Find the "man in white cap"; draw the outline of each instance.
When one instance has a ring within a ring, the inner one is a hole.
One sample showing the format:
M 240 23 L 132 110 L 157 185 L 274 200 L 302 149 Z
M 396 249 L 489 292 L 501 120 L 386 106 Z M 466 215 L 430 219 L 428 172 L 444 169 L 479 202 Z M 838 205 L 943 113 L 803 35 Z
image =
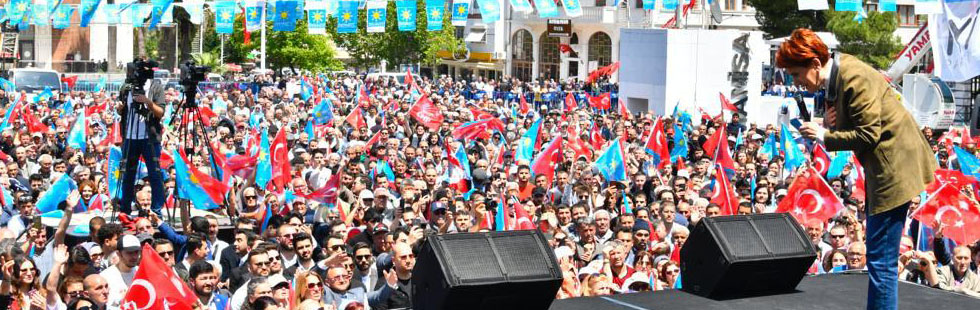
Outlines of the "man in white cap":
M 141 259 L 141 247 L 139 239 L 136 236 L 127 234 L 118 239 L 117 249 L 120 258 L 118 262 L 100 273 L 108 285 L 109 289 L 109 296 L 107 304 L 108 308 L 118 308 L 122 300 L 131 284 L 136 273 Z

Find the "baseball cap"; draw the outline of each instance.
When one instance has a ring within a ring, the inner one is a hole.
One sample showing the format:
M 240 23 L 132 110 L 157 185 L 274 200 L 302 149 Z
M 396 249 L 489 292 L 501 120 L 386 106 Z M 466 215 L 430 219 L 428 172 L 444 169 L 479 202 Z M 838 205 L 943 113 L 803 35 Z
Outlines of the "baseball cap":
M 117 248 L 122 251 L 139 251 L 141 247 L 140 240 L 135 235 L 127 234 L 121 237 L 118 242 Z
M 289 284 L 289 282 L 281 273 L 277 273 L 272 275 L 268 278 L 266 284 L 267 282 L 270 286 L 274 287 L 283 283 Z
M 372 233 L 374 233 L 385 232 L 385 233 L 390 231 L 388 227 L 382 223 L 378 223 L 373 226 Z
M 361 199 L 373 199 L 375 198 L 373 193 L 369 190 L 367 189 L 365 189 L 360 192 L 359 197 Z

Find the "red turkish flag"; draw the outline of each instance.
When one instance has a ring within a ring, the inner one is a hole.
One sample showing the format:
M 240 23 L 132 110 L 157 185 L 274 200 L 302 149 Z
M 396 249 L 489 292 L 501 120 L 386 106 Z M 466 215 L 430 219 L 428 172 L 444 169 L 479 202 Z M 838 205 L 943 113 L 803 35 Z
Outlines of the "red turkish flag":
M 593 96 L 586 94 L 588 100 L 591 107 L 598 109 L 611 109 L 611 96 L 608 92 L 598 96 Z
M 152 248 L 147 243 L 142 246 L 142 257 L 138 270 L 135 275 L 129 289 L 123 299 L 120 308 L 124 310 L 191 310 L 198 299 L 193 291 L 187 286 Z
M 666 136 L 664 130 L 662 118 L 658 118 L 647 142 L 645 146 L 645 151 L 650 154 L 656 156 L 659 161 L 657 165 L 658 169 L 661 168 L 670 162 L 669 157 L 669 150 Z
M 855 190 L 851 194 L 851 198 L 860 199 L 858 200 L 865 201 L 866 196 L 865 187 L 865 174 L 863 168 L 860 163 L 858 159 L 856 154 L 852 154 L 853 158 L 853 171 L 858 174 L 855 180 Z
M 520 103 L 520 107 L 519 107 L 521 115 L 526 115 L 530 110 L 531 109 L 529 104 L 526 100 L 524 93 L 525 92 L 520 92 L 519 95 Z
M 632 119 L 632 115 L 631 113 L 624 103 L 617 104 L 618 108 L 618 113 L 623 116 L 624 119 L 628 120 Z
M 485 119 L 493 118 L 495 117 L 491 114 L 482 110 L 474 108 L 470 108 L 471 113 L 473 114 L 474 120 L 478 120 Z
M 91 116 L 89 115 L 100 113 L 108 108 L 108 101 L 104 101 L 103 103 L 97 105 L 93 105 L 85 108 L 85 113 L 86 117 Z
M 734 172 L 736 168 L 735 163 L 732 157 L 728 146 L 728 142 L 727 135 L 724 135 L 722 138 L 715 154 L 714 160 L 723 168 L 729 171 Z
M 106 137 L 100 142 L 100 145 L 107 146 L 111 144 L 115 145 L 116 144 L 122 143 L 121 132 L 119 122 L 114 122 L 112 126 L 110 127 Z M 161 152 L 161 154 L 167 153 L 169 152 Z
M 826 175 L 829 169 L 830 164 L 831 160 L 825 149 L 822 144 L 816 144 L 813 151 L 812 158 L 813 165 L 815 170 L 821 175 Z
M 532 230 L 536 228 L 531 219 L 531 218 L 521 204 L 515 203 L 513 206 L 515 213 L 516 223 L 514 229 L 519 230 Z
M 726 174 L 720 165 L 716 165 L 715 172 L 715 183 L 710 202 L 719 205 L 721 209 L 721 215 L 733 215 L 737 213 L 738 201 L 735 190 L 729 181 Z
M 556 166 L 561 161 L 562 153 L 562 145 L 563 139 L 559 136 L 552 140 L 544 150 L 532 161 L 531 170 L 536 175 L 544 174 L 547 178 L 547 183 L 552 184 Z
M 779 202 L 776 212 L 789 213 L 795 217 L 801 223 L 806 223 L 810 220 L 814 219 L 824 222 L 836 215 L 843 206 L 842 200 L 834 193 L 832 189 L 815 169 L 809 168 L 798 175 L 787 191 L 787 195 Z
M 441 125 L 444 119 L 443 115 L 439 108 L 432 103 L 428 96 L 423 94 L 411 108 L 409 111 L 410 115 L 426 127 L 432 129 L 438 129 Z
M 593 123 L 593 126 L 590 132 L 589 136 L 591 145 L 592 145 L 594 150 L 598 150 L 603 149 L 602 145 L 606 142 L 602 135 L 597 123 Z
M 575 153 L 575 160 L 584 156 L 587 161 L 591 161 L 593 155 L 593 151 L 589 147 L 587 143 L 581 139 L 581 136 L 577 133 L 577 129 L 573 126 L 568 126 L 567 130 L 568 134 L 568 141 L 567 146 L 572 149 Z
M 280 190 L 284 189 L 287 184 L 291 181 L 291 165 L 288 158 L 288 147 L 285 128 L 281 128 L 272 142 L 270 146 L 270 158 L 273 163 L 272 172 L 272 178 L 273 184 L 277 186 Z
M 721 105 L 721 107 L 722 111 L 727 110 L 734 112 L 738 112 L 738 108 L 726 98 L 724 94 L 720 92 L 719 94 Z
M 702 146 L 704 150 L 706 155 L 710 154 L 712 157 L 715 154 L 717 146 L 720 144 L 721 140 L 726 140 L 727 136 L 725 128 L 727 127 L 723 123 L 704 143 Z
M 74 76 L 70 77 L 65 77 L 61 79 L 62 82 L 66 84 L 70 88 L 68 89 L 73 89 L 78 80 L 78 76 Z
M 953 240 L 958 244 L 970 244 L 980 238 L 980 209 L 958 190 L 958 187 L 946 184 L 928 198 L 911 216 L 925 225 L 937 229 L 935 223 L 941 223 L 944 227 L 944 236 Z
M 24 111 L 24 121 L 27 126 L 29 131 L 33 133 L 46 133 L 50 131 L 50 127 L 42 122 L 30 111 Z
M 578 105 L 575 97 L 572 93 L 568 92 L 566 96 L 564 103 L 565 112 L 571 112 L 576 109 Z
M 967 186 L 965 185 L 974 184 L 977 180 L 973 177 L 964 175 L 963 173 L 957 170 L 943 169 L 937 169 L 935 172 L 935 181 L 930 184 L 929 185 L 926 190 L 927 193 L 932 193 L 939 189 L 943 184 L 949 184 L 956 188 L 961 188 Z
M 354 129 L 358 129 L 367 126 L 365 118 L 363 117 L 361 108 L 357 107 L 345 118 L 345 122 L 351 125 Z

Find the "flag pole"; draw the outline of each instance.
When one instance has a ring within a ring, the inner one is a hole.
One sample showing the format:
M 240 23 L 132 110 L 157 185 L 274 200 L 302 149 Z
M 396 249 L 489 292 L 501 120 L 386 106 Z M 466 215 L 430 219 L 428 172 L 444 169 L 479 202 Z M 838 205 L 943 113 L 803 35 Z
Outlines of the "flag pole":
M 267 3 L 263 2 L 263 10 L 261 16 L 261 35 L 260 42 L 261 64 L 261 68 L 266 71 L 266 18 L 268 7 Z

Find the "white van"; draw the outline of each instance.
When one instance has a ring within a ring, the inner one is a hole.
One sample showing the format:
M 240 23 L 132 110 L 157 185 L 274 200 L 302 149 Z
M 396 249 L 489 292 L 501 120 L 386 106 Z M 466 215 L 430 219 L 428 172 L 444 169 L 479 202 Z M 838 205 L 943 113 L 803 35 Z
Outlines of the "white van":
M 371 73 L 367 75 L 368 79 L 378 80 L 380 78 L 394 78 L 401 84 L 405 84 L 405 79 L 407 75 L 406 73 L 394 72 L 386 72 L 384 73 Z
M 24 91 L 28 94 L 28 100 L 33 101 L 34 96 L 43 92 L 46 87 L 50 88 L 55 95 L 63 91 L 62 86 L 60 73 L 54 70 L 29 68 L 10 69 L 10 81 L 14 83 L 17 92 Z

